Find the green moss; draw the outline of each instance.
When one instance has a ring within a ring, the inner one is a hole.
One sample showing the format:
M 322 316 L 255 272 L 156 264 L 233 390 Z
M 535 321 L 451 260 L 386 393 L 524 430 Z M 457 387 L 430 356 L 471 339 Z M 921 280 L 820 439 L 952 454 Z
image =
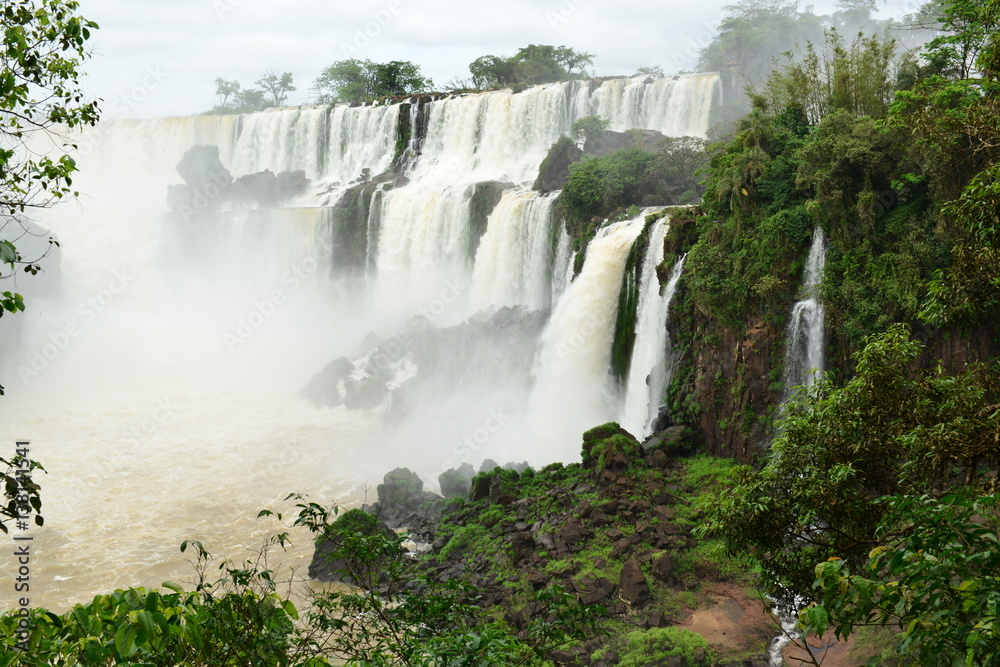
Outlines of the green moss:
M 486 539 L 488 535 L 488 531 L 484 526 L 476 524 L 461 527 L 455 530 L 447 544 L 441 550 L 440 555 L 442 559 L 446 559 L 456 552 L 472 551 L 482 547 L 481 542 Z
M 647 224 L 634 242 L 627 259 L 619 298 L 615 330 L 612 347 L 611 370 L 620 387 L 624 386 L 627 381 L 636 335 L 635 326 L 639 296 L 639 285 L 642 269 L 642 260 L 648 248 L 651 225 Z
M 410 144 L 412 136 L 411 114 L 417 112 L 411 104 L 401 104 L 399 110 L 397 125 L 395 151 L 392 164 L 395 168 L 401 168 L 403 163 L 406 151 Z
M 687 665 L 707 667 L 711 663 L 707 641 L 702 636 L 687 629 L 668 627 L 631 632 L 627 636 L 626 645 L 620 656 L 619 667 L 645 667 L 649 665 L 666 664 L 668 658 L 678 656 L 683 657 Z

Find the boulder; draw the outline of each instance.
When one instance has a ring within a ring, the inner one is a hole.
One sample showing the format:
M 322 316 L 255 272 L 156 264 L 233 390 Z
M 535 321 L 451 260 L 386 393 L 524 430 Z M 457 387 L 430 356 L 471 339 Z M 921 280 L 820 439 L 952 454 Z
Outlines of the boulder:
M 621 597 L 632 606 L 640 605 L 648 599 L 650 594 L 649 587 L 641 570 L 639 560 L 633 559 L 628 561 L 623 565 L 620 576 Z
M 352 509 L 340 515 L 332 524 L 326 534 L 317 539 L 313 557 L 308 568 L 308 573 L 311 578 L 322 581 L 347 583 L 353 585 L 363 585 L 364 576 L 360 582 L 351 574 L 360 568 L 362 573 L 369 568 L 381 567 L 386 561 L 372 560 L 369 554 L 353 554 L 345 549 L 345 534 L 355 533 L 368 536 L 380 534 L 391 540 L 396 540 L 395 534 L 382 520 L 360 509 Z M 382 556 L 386 559 L 402 557 L 402 550 L 395 552 L 391 549 Z
M 584 468 L 600 473 L 607 471 L 616 475 L 622 473 L 641 459 L 642 450 L 640 445 L 635 438 L 616 423 L 611 422 L 587 431 L 583 436 L 582 458 Z
M 299 394 L 316 405 L 322 407 L 337 407 L 343 403 L 339 383 L 350 375 L 354 369 L 354 364 L 345 357 L 341 357 L 331 362 L 312 378 Z
M 471 487 L 471 482 L 475 474 L 473 467 L 467 462 L 462 464 L 459 468 L 452 468 L 440 474 L 438 479 L 442 496 L 445 498 L 464 497 L 468 495 Z
M 652 573 L 655 578 L 662 582 L 666 582 L 669 578 L 671 574 L 673 566 L 671 556 L 665 552 L 656 557 L 652 562 Z
M 377 486 L 378 501 L 371 508 L 372 512 L 392 528 L 398 528 L 404 524 L 404 520 L 415 512 L 423 505 L 440 497 L 423 489 L 423 482 L 418 475 L 406 468 L 397 468 L 383 476 L 383 482 Z

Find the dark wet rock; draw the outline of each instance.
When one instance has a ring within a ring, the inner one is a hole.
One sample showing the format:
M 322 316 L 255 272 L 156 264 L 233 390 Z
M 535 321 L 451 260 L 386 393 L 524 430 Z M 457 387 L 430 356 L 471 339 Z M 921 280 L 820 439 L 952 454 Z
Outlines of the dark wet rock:
M 377 487 L 378 500 L 369 510 L 392 528 L 401 528 L 411 516 L 425 504 L 438 499 L 437 495 L 423 490 L 423 482 L 418 475 L 406 468 L 397 468 L 384 476 L 382 484 Z
M 343 535 L 345 531 L 365 535 L 381 534 L 389 539 L 395 539 L 395 534 L 383 521 L 360 509 L 352 509 L 338 516 L 328 534 L 318 539 L 308 573 L 311 578 L 322 581 L 341 582 L 360 586 L 364 581 L 357 581 L 350 573 L 348 566 L 349 560 L 343 557 L 349 555 L 342 552 L 344 542 Z M 380 563 L 358 563 L 366 568 L 380 568 Z M 402 557 L 401 550 L 397 555 L 388 557 Z
M 673 563 L 669 553 L 663 553 L 652 561 L 652 573 L 655 578 L 662 582 L 668 581 L 673 570 Z
M 690 429 L 686 426 L 671 426 L 664 430 L 651 434 L 642 444 L 643 453 L 650 454 L 656 451 L 661 451 L 669 457 L 674 458 L 692 453 L 694 444 L 691 435 Z
M 445 498 L 464 497 L 468 495 L 471 487 L 471 482 L 475 474 L 473 467 L 468 463 L 464 463 L 458 468 L 452 468 L 440 474 L 438 479 L 441 490 L 441 494 Z
M 318 406 L 325 407 L 337 407 L 343 403 L 339 383 L 350 375 L 354 368 L 353 363 L 344 356 L 329 363 L 323 370 L 316 374 L 302 390 L 301 395 Z
M 502 198 L 504 190 L 515 187 L 513 183 L 493 181 L 487 181 L 474 184 L 469 206 L 469 228 L 467 255 L 470 259 L 474 259 L 481 239 L 487 228 L 488 218 Z
M 623 565 L 620 576 L 621 597 L 632 606 L 639 605 L 649 599 L 649 587 L 641 570 L 639 560 L 633 559 L 628 561 Z
M 551 192 L 563 188 L 569 180 L 570 175 L 569 166 L 583 158 L 584 152 L 571 140 L 567 137 L 565 140 L 561 140 L 550 149 L 549 153 L 540 168 L 538 176 L 533 186 L 534 189 L 544 193 Z

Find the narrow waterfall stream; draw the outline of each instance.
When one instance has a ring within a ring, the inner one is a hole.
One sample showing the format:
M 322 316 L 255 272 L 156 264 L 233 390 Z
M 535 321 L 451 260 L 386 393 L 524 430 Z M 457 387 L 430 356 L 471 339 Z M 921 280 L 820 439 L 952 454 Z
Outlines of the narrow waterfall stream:
M 683 269 L 684 258 L 679 258 L 672 268 L 669 283 L 661 288 L 657 274 L 657 268 L 664 260 L 664 238 L 670 225 L 667 218 L 656 222 L 649 239 L 649 245 L 643 264 L 635 328 L 636 332 L 621 419 L 622 426 L 640 440 L 650 433 L 650 425 L 663 399 L 663 395 L 670 378 L 668 322 L 669 308 Z
M 824 371 L 824 350 L 825 346 L 824 311 L 819 291 L 826 259 L 826 241 L 824 233 L 820 228 L 815 228 L 813 238 L 803 276 L 802 299 L 794 304 L 788 325 L 785 373 L 786 401 L 797 386 L 809 386 Z

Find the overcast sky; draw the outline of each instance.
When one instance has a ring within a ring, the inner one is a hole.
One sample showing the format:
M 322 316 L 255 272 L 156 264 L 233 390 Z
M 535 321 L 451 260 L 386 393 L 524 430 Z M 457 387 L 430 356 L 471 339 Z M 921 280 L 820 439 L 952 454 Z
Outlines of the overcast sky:
M 201 113 L 216 103 L 214 79 L 222 77 L 250 86 L 267 70 L 292 73 L 298 90 L 288 97 L 291 104 L 309 103 L 311 83 L 324 66 L 349 57 L 414 61 L 441 88 L 455 77 L 468 78 L 468 64 L 482 54 L 511 55 L 528 43 L 564 45 L 594 54 L 597 75 L 631 74 L 640 66 L 661 65 L 667 73 L 694 68 L 699 48 L 711 39 L 730 0 L 407 0 L 123 0 L 82 0 L 81 13 L 101 26 L 92 39 L 94 58 L 86 64 L 86 93 L 101 99 L 105 118 L 138 118 Z M 819 13 L 831 12 L 836 0 L 805 1 Z

